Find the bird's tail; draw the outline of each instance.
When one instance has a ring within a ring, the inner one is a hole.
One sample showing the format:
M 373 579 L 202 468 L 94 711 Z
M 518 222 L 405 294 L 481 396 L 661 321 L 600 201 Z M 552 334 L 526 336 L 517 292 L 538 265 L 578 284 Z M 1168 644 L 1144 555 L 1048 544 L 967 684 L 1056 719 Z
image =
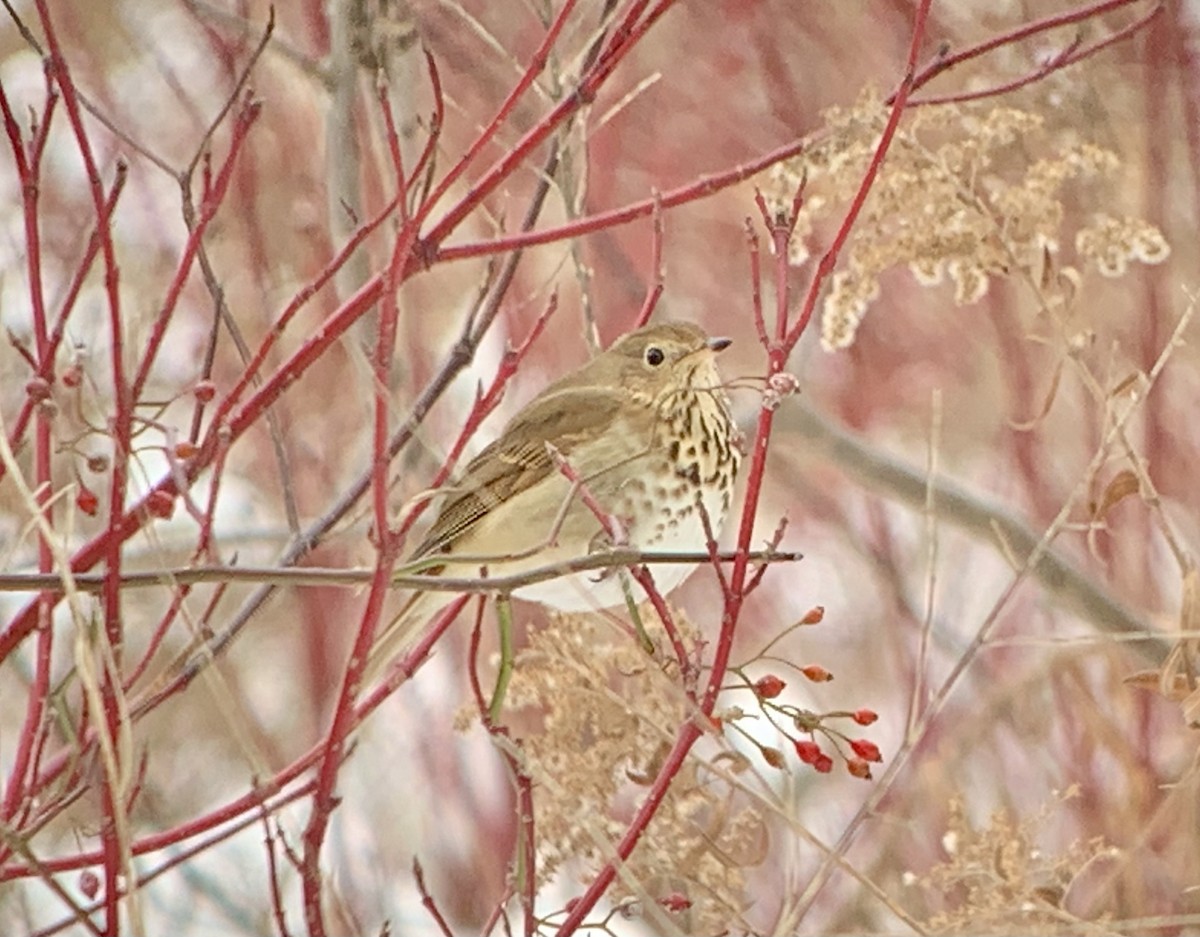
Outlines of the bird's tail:
M 433 616 L 453 600 L 454 593 L 422 590 L 413 593 L 399 610 L 377 634 L 364 669 L 363 686 L 371 686 L 385 675 L 390 665 L 404 655 L 417 641 Z

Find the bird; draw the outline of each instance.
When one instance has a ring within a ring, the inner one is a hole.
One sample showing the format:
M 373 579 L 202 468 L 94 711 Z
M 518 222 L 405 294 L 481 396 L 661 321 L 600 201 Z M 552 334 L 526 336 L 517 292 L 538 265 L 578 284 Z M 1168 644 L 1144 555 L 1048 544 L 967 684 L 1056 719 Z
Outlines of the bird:
M 435 521 L 401 569 L 421 560 L 435 562 L 429 574 L 504 576 L 582 557 L 612 545 L 608 530 L 580 492 L 581 485 L 624 534 L 626 545 L 647 553 L 704 551 L 708 541 L 704 517 L 715 537 L 729 512 L 741 453 L 741 440 L 715 360 L 732 340 L 711 336 L 691 322 L 668 321 L 632 330 L 580 367 L 550 384 L 510 420 L 498 437 L 472 459 L 454 485 L 447 487 Z M 623 604 L 625 592 L 617 570 L 573 573 L 515 589 L 514 596 L 571 614 Z M 415 641 L 432 616 L 455 597 L 451 592 L 417 591 L 376 638 L 366 667 L 367 679 L 377 676 Z M 667 594 L 684 580 L 696 564 L 656 564 L 651 571 L 660 594 Z M 578 486 L 561 470 L 564 461 L 578 478 Z

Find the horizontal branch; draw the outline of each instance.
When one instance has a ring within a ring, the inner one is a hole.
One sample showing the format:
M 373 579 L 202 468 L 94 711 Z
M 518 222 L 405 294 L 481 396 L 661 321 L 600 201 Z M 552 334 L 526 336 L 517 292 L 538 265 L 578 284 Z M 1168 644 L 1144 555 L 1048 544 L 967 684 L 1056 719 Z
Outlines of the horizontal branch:
M 520 588 L 580 572 L 599 571 L 628 566 L 690 563 L 698 565 L 711 564 L 713 556 L 706 552 L 663 552 L 616 548 L 506 576 L 486 577 L 453 577 L 422 574 L 394 575 L 393 585 L 405 589 L 458 593 L 510 593 Z M 283 586 L 360 586 L 371 582 L 375 570 L 366 568 L 333 569 L 329 568 L 234 567 L 218 565 L 123 572 L 120 581 L 121 588 L 171 587 L 207 583 L 244 583 Z M 26 574 L 0 574 L 0 592 L 30 592 L 53 589 L 62 585 L 61 575 L 30 573 Z M 797 552 L 764 550 L 748 552 L 745 559 L 751 563 L 798 562 L 804 555 Z M 106 573 L 78 573 L 71 576 L 74 587 L 85 592 L 101 592 L 106 579 Z M 734 562 L 740 554 L 737 550 L 716 553 L 718 562 Z

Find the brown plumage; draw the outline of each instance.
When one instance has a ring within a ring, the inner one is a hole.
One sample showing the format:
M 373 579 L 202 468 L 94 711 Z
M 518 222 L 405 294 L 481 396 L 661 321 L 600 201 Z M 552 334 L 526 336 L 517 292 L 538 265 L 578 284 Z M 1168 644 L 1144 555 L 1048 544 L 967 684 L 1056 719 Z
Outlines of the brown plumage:
M 621 520 L 631 545 L 646 551 L 702 550 L 705 542 L 698 504 L 703 504 L 714 530 L 719 530 L 729 506 L 740 455 L 728 403 L 714 360 L 729 340 L 709 338 L 699 327 L 681 321 L 644 327 L 626 335 L 582 367 L 551 384 L 519 412 L 496 439 L 468 464 L 457 483 L 449 489 L 435 522 L 408 560 L 438 556 L 446 560 L 437 571 L 472 577 L 485 565 L 490 576 L 508 575 L 585 555 L 607 543 L 601 523 L 572 490 L 548 449 L 548 444 L 564 457 L 604 509 Z M 559 578 L 517 590 L 516 595 L 569 611 L 609 607 L 624 600 L 618 576 L 591 573 Z M 428 591 L 414 595 L 396 620 L 381 634 L 372 653 L 372 674 L 405 649 L 428 619 L 454 596 Z M 655 566 L 655 581 L 665 594 L 690 572 L 689 566 Z

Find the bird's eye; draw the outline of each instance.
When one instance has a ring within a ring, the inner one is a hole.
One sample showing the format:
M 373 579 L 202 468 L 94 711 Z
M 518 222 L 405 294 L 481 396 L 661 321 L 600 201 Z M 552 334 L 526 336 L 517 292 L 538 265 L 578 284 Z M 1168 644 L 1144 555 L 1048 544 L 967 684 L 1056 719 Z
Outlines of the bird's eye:
M 666 357 L 662 349 L 656 346 L 651 346 L 646 349 L 644 357 L 647 364 L 653 367 L 660 366 Z

